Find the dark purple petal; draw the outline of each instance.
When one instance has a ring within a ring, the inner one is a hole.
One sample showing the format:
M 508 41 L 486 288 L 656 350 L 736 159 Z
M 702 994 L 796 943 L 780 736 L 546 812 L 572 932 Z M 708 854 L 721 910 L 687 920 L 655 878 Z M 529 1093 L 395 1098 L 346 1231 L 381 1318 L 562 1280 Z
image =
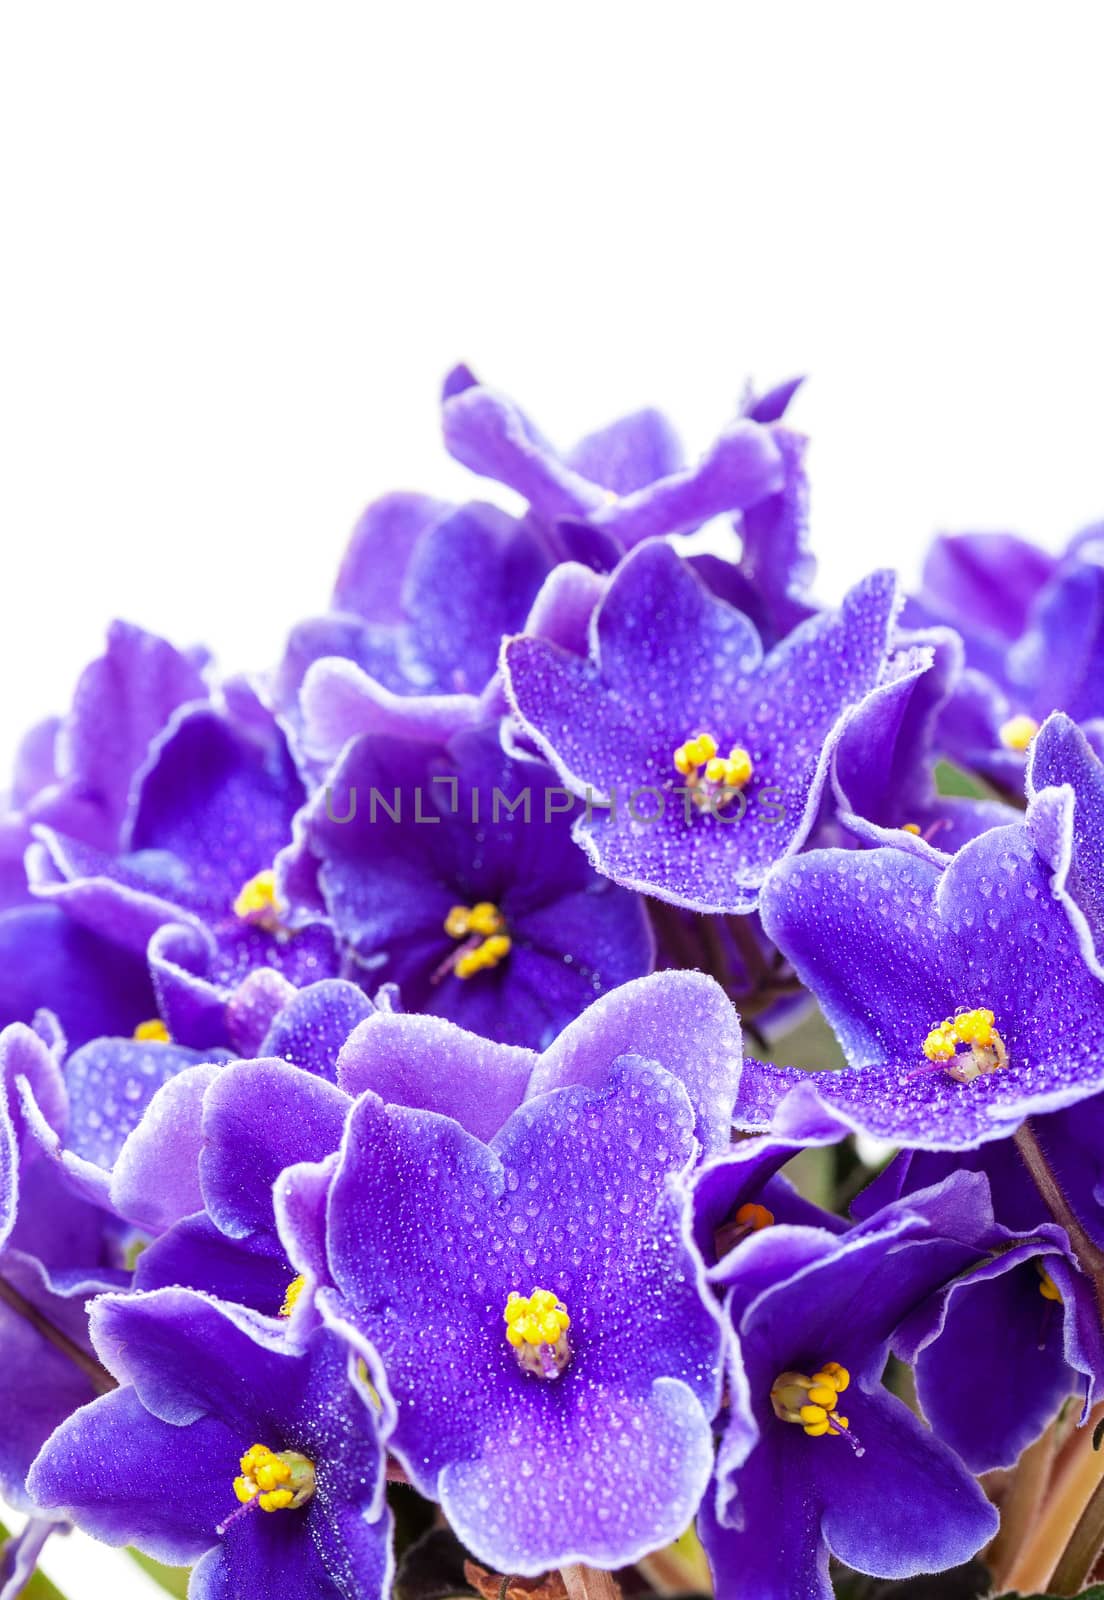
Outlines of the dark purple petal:
M 391 1107 L 366 1094 L 353 1110 L 330 1200 L 328 1259 L 348 1316 L 378 1345 L 399 1410 L 394 1446 L 416 1481 L 441 1497 L 485 1559 L 531 1573 L 575 1555 L 614 1565 L 668 1533 L 665 1515 L 641 1484 L 615 1441 L 635 1413 L 644 1424 L 633 1450 L 670 1463 L 661 1498 L 681 1516 L 700 1494 L 708 1472 L 707 1417 L 716 1403 L 717 1334 L 679 1237 L 674 1200 L 665 1182 L 690 1156 L 692 1113 L 682 1090 L 656 1067 L 625 1064 L 604 1094 L 572 1089 L 546 1094 L 519 1110 L 488 1149 L 445 1118 Z M 509 1290 L 543 1281 L 564 1296 L 572 1314 L 575 1358 L 561 1381 L 550 1387 L 523 1375 L 502 1335 L 502 1312 Z M 505 1514 L 474 1527 L 472 1496 L 488 1495 Z M 631 1303 L 648 1316 L 648 1338 L 626 1324 L 622 1308 Z M 535 1471 L 518 1494 L 523 1439 Z M 575 1451 L 575 1477 L 565 1484 L 560 1464 Z M 300 1177 L 294 1169 L 281 1182 L 293 1195 Z M 596 1495 L 609 1515 L 594 1516 Z
M 102 1168 L 111 1170 L 127 1136 L 138 1126 L 158 1089 L 186 1068 L 198 1066 L 205 1060 L 199 1053 L 166 1043 L 107 1037 L 95 1040 L 75 1051 L 65 1067 L 71 1105 L 67 1145 L 76 1155 Z
M 145 1291 L 174 1286 L 193 1289 L 218 1299 L 251 1308 L 270 1318 L 279 1314 L 295 1273 L 273 1235 L 257 1235 L 249 1239 L 229 1238 L 217 1228 L 204 1212 L 175 1223 L 141 1253 L 136 1264 L 134 1288 Z
M 974 635 L 1011 642 L 1023 632 L 1034 600 L 1056 568 L 1055 558 L 1015 535 L 995 533 L 941 535 L 932 542 L 925 561 L 922 583 L 922 599 L 935 612 L 972 639 Z
M 645 409 L 623 417 L 583 438 L 567 455 L 567 464 L 573 471 L 617 496 L 630 494 L 678 471 L 683 466 L 683 450 L 671 423 L 657 410 Z
M 74 1047 L 100 1035 L 132 1031 L 137 1024 L 156 1015 L 156 1005 L 145 961 L 72 922 L 57 906 L 35 905 L 13 909 L 0 914 L 0 1022 L 31 1022 L 37 1010 L 47 1007 L 57 1015 L 68 1040 Z
M 782 461 L 782 480 L 774 492 L 743 510 L 740 528 L 742 545 L 739 572 L 752 594 L 772 642 L 783 637 L 809 615 L 808 593 L 815 577 L 816 563 L 808 547 L 808 485 L 804 462 L 807 440 L 789 430 L 776 429 L 771 432 Z
M 188 1068 L 168 1080 L 154 1096 L 135 1130 L 129 1135 L 115 1163 L 110 1186 L 111 1202 L 119 1214 L 155 1233 L 203 1208 L 197 1165 L 202 1147 L 202 1104 L 204 1094 L 222 1068 L 211 1064 Z
M 17 1509 L 33 1510 L 34 1498 L 25 1491 L 24 1480 L 33 1459 L 54 1428 L 93 1397 L 92 1385 L 78 1366 L 6 1303 L 0 1303 L 0 1347 L 4 1351 L 0 1369 L 0 1407 L 5 1421 L 0 1433 L 0 1494 Z M 56 1326 L 81 1346 L 87 1348 L 87 1320 L 83 1308 L 84 1294 L 69 1299 L 50 1293 L 40 1267 L 20 1252 L 12 1250 L 0 1255 L 0 1274 Z
M 588 798 L 588 809 L 576 825 L 577 836 L 600 871 L 631 887 L 650 889 L 677 904 L 714 911 L 751 909 L 769 866 L 801 843 L 815 816 L 831 750 L 843 713 L 877 683 L 895 602 L 892 578 L 878 574 L 850 595 L 840 613 L 817 616 L 797 629 L 763 662 L 755 630 L 744 616 L 716 598 L 667 545 L 652 542 L 623 562 L 595 616 L 591 659 L 584 661 L 538 638 L 508 640 L 504 653 L 510 696 L 527 730 L 573 792 Z M 732 813 L 701 812 L 691 801 L 672 763 L 676 746 L 705 727 L 724 745 L 739 742 L 751 755 L 754 774 Z M 590 801 L 610 808 L 593 813 Z
M 228 910 L 241 887 L 260 870 L 271 868 L 276 855 L 291 839 L 291 818 L 305 796 L 282 737 L 273 727 L 267 742 L 246 733 L 206 707 L 185 715 L 162 747 L 143 784 L 130 842 L 132 851 L 159 850 L 175 856 L 187 871 L 190 887 L 213 909 Z
M 326 1080 L 282 1061 L 238 1062 L 216 1076 L 203 1100 L 203 1145 L 199 1159 L 200 1182 L 208 1214 L 225 1235 L 241 1237 L 274 1231 L 271 1189 L 281 1170 L 298 1162 L 319 1160 L 338 1149 L 350 1101 L 347 1095 Z
M 1093 557 L 1094 546 L 1088 546 L 1081 559 L 1067 559 L 1037 598 L 1025 632 L 1009 653 L 1007 668 L 1011 695 L 1020 699 L 1015 709 L 1028 711 L 1039 721 L 1056 709 L 1065 712 L 1077 722 L 1101 715 L 1104 704 L 1104 562 Z
M 1041 1277 L 1032 1260 L 994 1276 L 965 1280 L 949 1297 L 940 1335 L 918 1354 L 915 1371 L 922 1410 L 940 1440 L 957 1453 L 973 1473 L 1014 1466 L 1025 1448 L 1041 1433 L 1078 1382 L 1063 1355 L 1063 1308 L 1039 1295 Z M 1050 1269 L 1050 1256 L 1041 1263 Z
M 891 1578 L 942 1571 L 967 1561 L 989 1542 L 998 1527 L 997 1512 L 951 1450 L 923 1425 L 903 1403 L 882 1391 L 862 1395 L 861 1405 L 848 1403 L 852 1423 L 867 1453 L 857 1460 L 840 1439 L 827 1442 L 841 1446 L 834 1461 L 823 1451 L 813 1453 L 811 1492 L 822 1505 L 822 1535 L 837 1558 L 858 1571 Z M 796 1447 L 823 1442 L 806 1439 L 796 1430 Z
M 707 1493 L 698 1514 L 697 1529 L 709 1559 L 717 1600 L 763 1600 L 767 1596 L 800 1596 L 800 1600 L 833 1600 L 834 1591 L 828 1575 L 829 1552 L 820 1531 L 820 1508 L 807 1493 L 796 1492 L 789 1439 L 777 1439 L 761 1445 L 739 1495 L 743 1526 L 729 1527 L 718 1518 L 713 1493 Z
M 539 516 L 550 521 L 565 515 L 584 515 L 606 499 L 603 490 L 566 466 L 513 402 L 479 384 L 448 396 L 442 409 L 445 445 L 456 459 L 476 473 L 496 480 L 519 492 Z
M 230 1487 L 244 1446 L 234 1429 L 215 1417 L 202 1418 L 184 1430 L 150 1415 L 131 1387 L 123 1387 L 87 1405 L 63 1422 L 44 1447 L 28 1477 L 32 1496 L 41 1507 L 66 1511 L 86 1531 L 109 1545 L 133 1544 L 170 1565 L 189 1565 L 216 1542 L 216 1526 L 233 1503 Z
M 538 1057 L 531 1049 L 499 1043 L 466 1031 L 441 1017 L 377 1014 L 350 1036 L 338 1060 L 337 1081 L 349 1095 L 359 1095 L 370 1089 L 386 1103 L 423 1109 L 453 1118 L 477 1138 L 490 1140 L 523 1099 Z
M 1027 823 L 1032 839 L 1053 873 L 1051 884 L 1078 935 L 1083 956 L 1096 974 L 1104 979 L 1104 766 L 1081 732 L 1069 718 L 1058 713 L 1047 720 L 1033 744 L 1029 760 L 1028 787 L 1032 800 Z
M 368 622 L 393 623 L 401 618 L 402 584 L 419 537 L 448 511 L 447 504 L 423 495 L 399 492 L 386 495 L 369 505 L 354 528 L 339 571 L 331 601 L 331 610 L 351 613 Z
M 592 526 L 613 536 L 625 550 L 631 550 L 642 541 L 695 528 L 716 515 L 752 506 L 781 490 L 784 480 L 783 459 L 772 432 L 749 419 L 741 419 L 727 426 L 699 463 L 601 505 L 587 517 Z
M 203 678 L 192 662 L 165 641 L 126 622 L 114 622 L 109 629 L 105 654 L 86 668 L 78 684 L 70 712 L 59 729 L 57 748 L 58 790 L 38 797 L 33 812 L 35 820 L 51 823 L 106 850 L 118 848 L 121 827 L 133 802 L 132 786 L 155 739 L 162 733 L 174 712 L 187 703 L 207 698 Z

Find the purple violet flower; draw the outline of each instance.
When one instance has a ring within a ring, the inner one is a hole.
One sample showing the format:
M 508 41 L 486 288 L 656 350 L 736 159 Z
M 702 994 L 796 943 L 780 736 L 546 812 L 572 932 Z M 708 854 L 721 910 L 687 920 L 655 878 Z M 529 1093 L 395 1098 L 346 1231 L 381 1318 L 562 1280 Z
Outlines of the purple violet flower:
M 229 1044 L 226 1011 L 236 988 L 254 968 L 270 967 L 298 986 L 335 973 L 338 958 L 330 930 L 318 923 L 293 933 L 281 922 L 273 869 L 276 854 L 291 840 L 292 818 L 306 795 L 277 724 L 244 692 L 236 695 L 230 715 L 205 706 L 184 712 L 155 751 L 140 784 L 122 854 L 113 857 L 53 830 L 40 828 L 28 859 L 35 892 L 102 937 L 137 955 L 148 951 L 161 1015 L 173 1040 L 202 1049 Z
M 276 1190 L 289 1250 L 303 1270 L 324 1259 L 334 1286 L 317 1295 L 323 1316 L 338 1329 L 355 1330 L 378 1348 L 398 1414 L 391 1447 L 420 1491 L 439 1501 L 463 1542 L 496 1570 L 529 1574 L 579 1560 L 613 1569 L 665 1544 L 685 1528 L 708 1481 L 712 1457 L 710 1421 L 719 1399 L 719 1328 L 699 1289 L 672 1184 L 694 1161 L 693 1111 L 682 1087 L 660 1068 L 627 1057 L 615 1067 L 607 1087 L 554 1090 L 523 1105 L 488 1146 L 445 1117 L 386 1105 L 370 1092 L 356 1102 L 337 1163 L 290 1170 Z
M 1022 824 L 993 829 L 964 846 L 946 867 L 908 850 L 814 851 L 780 865 L 761 902 L 764 926 L 818 1000 L 853 1067 L 848 1071 L 810 1075 L 747 1063 L 737 1121 L 791 1138 L 827 1125 L 859 1129 L 909 1147 L 939 1150 L 966 1149 L 1013 1134 L 1027 1117 L 1047 1114 L 1051 1140 L 1073 1138 L 1086 1110 L 1065 1111 L 1104 1089 L 1104 984 L 1088 970 L 1068 918 L 1050 892 L 1050 875 Z
M 1104 980 L 1104 764 L 1080 729 L 1064 714 L 1055 714 L 1046 721 L 1033 745 L 1029 760 L 1027 782 L 1029 801 L 1028 828 L 1036 848 L 1051 870 L 1051 887 L 1075 930 L 1084 960 L 1092 972 Z
M 123 1268 L 124 1230 L 113 1216 L 75 1194 L 63 1170 L 49 1152 L 49 1143 L 66 1124 L 67 1105 L 64 1081 L 51 1048 L 33 1031 L 17 1023 L 0 1032 L 0 1351 L 0 1408 L 5 1420 L 0 1437 L 0 1491 L 9 1502 L 23 1509 L 34 1509 L 23 1484 L 32 1459 L 53 1428 L 96 1393 L 84 1302 L 91 1293 L 123 1286 L 130 1278 Z
M 957 610 L 975 611 L 980 625 L 965 631 L 967 669 L 941 715 L 939 735 L 946 754 L 1015 794 L 1021 790 L 1026 750 L 1042 722 L 1057 709 L 1081 725 L 1096 750 L 1104 750 L 1104 530 L 1099 525 L 1075 539 L 1061 560 L 1040 583 L 1050 559 L 1036 552 L 1028 557 L 1014 540 L 1004 577 L 988 584 L 989 594 L 981 600 L 977 592 L 987 578 L 990 562 L 966 578 L 956 601 L 952 600 L 952 620 L 958 623 Z M 970 563 L 952 559 L 951 566 L 960 576 Z M 1003 631 L 993 615 L 1003 608 L 1008 611 Z
M 1071 1395 L 1083 1399 L 1082 1420 L 1087 1422 L 1098 1379 L 1104 1378 L 1104 1335 L 1094 1287 L 1076 1258 L 1066 1231 L 1054 1222 L 1013 1141 L 1004 1139 L 964 1153 L 903 1152 L 859 1195 L 852 1209 L 855 1215 L 876 1225 L 881 1208 L 953 1182 L 962 1171 L 983 1173 L 989 1190 L 969 1217 L 993 1258 L 957 1279 L 903 1328 L 895 1341 L 895 1354 L 913 1364 L 920 1407 L 939 1438 L 957 1452 L 973 1473 L 1013 1466 Z
M 367 1346 L 351 1350 L 320 1328 L 302 1351 L 286 1345 L 279 1324 L 180 1288 L 133 1296 L 103 1295 L 92 1309 L 92 1333 L 100 1358 L 123 1386 L 78 1411 L 53 1434 L 28 1475 L 31 1491 L 40 1506 L 63 1509 L 75 1522 L 108 1544 L 133 1544 L 170 1565 L 198 1563 L 189 1587 L 196 1600 L 220 1600 L 240 1593 L 382 1600 L 391 1583 L 390 1520 L 385 1507 L 383 1438 L 390 1422 L 383 1381 Z
M 708 1495 L 698 1521 L 720 1600 L 759 1600 L 768 1595 L 830 1600 L 829 1551 L 857 1571 L 891 1578 L 938 1571 L 969 1559 L 996 1532 L 997 1515 L 954 1454 L 881 1384 L 887 1358 L 899 1326 L 960 1271 L 978 1264 L 983 1253 L 956 1235 L 962 1200 L 948 1187 L 881 1213 L 877 1222 L 840 1238 L 816 1229 L 780 1224 L 756 1230 L 709 1275 L 725 1295 L 729 1413 L 718 1456 L 715 1498 Z
M 544 640 L 522 637 L 507 641 L 503 653 L 510 697 L 525 730 L 588 809 L 575 824 L 576 837 L 598 870 L 626 885 L 695 910 L 744 913 L 754 908 L 769 868 L 800 847 L 815 819 L 831 756 L 849 711 L 876 687 L 885 662 L 896 601 L 893 576 L 879 573 L 852 591 L 838 613 L 812 617 L 764 658 L 757 633 L 748 619 L 709 591 L 668 545 L 652 541 L 620 565 L 591 623 L 590 659 L 582 660 Z
M 964 843 L 989 829 L 1020 820 L 1017 810 L 998 801 L 938 794 L 934 779 L 938 722 L 962 671 L 962 646 L 957 636 L 946 629 L 932 629 L 923 633 L 898 634 L 891 671 L 852 714 L 835 749 L 832 778 L 841 825 L 864 842 L 910 849 L 942 864 Z
M 300 754 L 319 774 L 344 741 L 334 730 L 354 721 L 356 733 L 405 734 L 439 741 L 480 719 L 481 700 L 496 673 L 500 639 L 523 625 L 550 564 L 533 529 L 493 506 L 479 503 L 453 508 L 409 496 L 391 496 L 369 508 L 357 529 L 344 562 L 329 614 L 299 623 L 293 632 L 271 686 L 273 702 L 295 730 Z M 378 591 L 371 584 L 377 567 L 383 580 Z M 425 517 L 412 540 L 408 534 Z
M 510 760 L 501 749 L 495 729 L 458 734 L 444 751 L 425 744 L 365 737 L 353 743 L 296 823 L 296 844 L 281 860 L 281 889 L 294 919 L 327 917 L 364 974 L 398 985 L 405 1009 L 444 1015 L 493 1040 L 543 1047 L 596 996 L 651 969 L 655 943 L 640 899 L 595 874 L 571 839 L 570 816 L 577 806 L 542 762 Z
M 446 379 L 443 412 L 445 442 L 451 453 L 467 467 L 512 489 L 528 503 L 530 520 L 541 530 L 554 560 L 573 559 L 608 571 L 623 553 L 645 540 L 693 530 L 715 516 L 754 507 L 781 492 L 787 479 L 784 460 L 771 428 L 745 414 L 728 426 L 697 466 L 683 467 L 681 448 L 665 417 L 651 409 L 621 419 L 583 440 L 571 455 L 562 458 L 511 400 L 477 381 L 466 369 L 458 368 Z M 783 411 L 790 395 L 778 396 Z

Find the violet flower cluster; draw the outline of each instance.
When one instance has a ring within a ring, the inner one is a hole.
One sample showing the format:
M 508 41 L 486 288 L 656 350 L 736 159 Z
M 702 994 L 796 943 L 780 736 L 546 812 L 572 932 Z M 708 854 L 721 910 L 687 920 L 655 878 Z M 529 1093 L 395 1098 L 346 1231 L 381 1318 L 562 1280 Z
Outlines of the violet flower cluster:
M 1089 1582 L 1104 1542 L 1089 1493 L 1104 1358 L 1104 526 L 1053 557 L 1008 534 L 940 537 L 915 595 L 878 570 L 829 608 L 814 598 L 803 440 L 786 419 L 795 383 L 752 398 L 695 463 L 658 411 L 639 411 L 559 453 L 515 405 L 459 367 L 444 384 L 444 438 L 451 455 L 522 511 L 397 492 L 370 506 L 355 529 L 327 610 L 293 625 L 282 660 L 254 677 L 222 677 L 209 657 L 117 622 L 63 715 L 35 726 L 18 752 L 0 837 L 0 1492 L 25 1521 L 0 1554 L 1 1600 L 20 1594 L 48 1537 L 72 1526 L 189 1573 L 192 1600 L 424 1600 L 445 1595 L 715 1594 L 719 1600 L 977 1594 L 1016 1583 Z

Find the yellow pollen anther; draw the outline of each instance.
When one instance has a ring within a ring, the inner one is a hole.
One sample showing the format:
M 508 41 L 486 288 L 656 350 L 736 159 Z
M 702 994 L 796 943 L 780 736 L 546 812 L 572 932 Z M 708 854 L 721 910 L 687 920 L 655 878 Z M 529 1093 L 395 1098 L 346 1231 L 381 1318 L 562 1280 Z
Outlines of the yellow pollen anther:
M 167 1043 L 171 1042 L 171 1037 L 168 1029 L 163 1021 L 159 1017 L 139 1023 L 134 1030 L 133 1037 L 135 1041 Z
M 745 787 L 753 775 L 753 765 L 749 752 L 735 744 L 725 758 L 719 754 L 716 740 L 708 733 L 701 733 L 677 747 L 672 758 L 675 770 L 690 780 L 688 787 L 694 794 L 699 803 L 716 804 L 718 797 L 717 791 L 733 793 Z M 703 783 L 711 787 L 707 790 L 702 788 Z
M 767 1207 L 755 1202 L 747 1202 L 739 1206 L 730 1220 L 723 1223 L 715 1230 L 714 1247 L 719 1260 L 751 1234 L 773 1225 L 775 1221 L 774 1215 Z
M 774 1214 L 766 1207 L 758 1203 L 750 1202 L 742 1205 L 737 1209 L 734 1220 L 737 1224 L 745 1227 L 752 1231 L 759 1231 L 773 1224 L 775 1220 Z
M 1063 1298 L 1061 1293 L 1048 1271 L 1042 1264 L 1041 1259 L 1036 1259 L 1035 1266 L 1040 1278 L 1039 1292 L 1045 1300 L 1063 1304 Z
M 995 1026 L 994 1012 L 986 1008 L 961 1009 L 953 1018 L 945 1019 L 928 1033 L 921 1048 L 930 1061 L 942 1065 L 950 1076 L 963 1083 L 971 1082 L 980 1075 L 987 1075 L 1006 1065 L 1008 1058 L 1004 1043 Z M 968 1047 L 966 1053 L 958 1054 L 959 1045 Z
M 902 825 L 902 830 L 916 836 L 921 836 L 921 829 L 919 825 L 914 823 L 907 823 Z
M 314 1465 L 307 1457 L 296 1451 L 274 1452 L 266 1446 L 258 1444 L 247 1450 L 240 1460 L 241 1474 L 233 1480 L 234 1495 L 244 1507 L 256 1502 L 263 1511 L 270 1512 L 303 1506 L 315 1493 L 316 1478 Z
M 234 902 L 233 911 L 239 919 L 274 928 L 278 923 L 277 910 L 276 877 L 274 870 L 267 869 L 258 873 L 244 884 Z
M 571 1360 L 571 1349 L 567 1337 L 570 1319 L 563 1303 L 550 1291 L 536 1287 L 527 1298 L 514 1290 L 510 1294 L 504 1311 L 505 1335 L 523 1371 L 545 1379 L 557 1378 Z
M 1000 742 L 1006 749 L 1019 752 L 1026 751 L 1039 730 L 1039 723 L 1029 715 L 1019 714 L 1010 718 L 1000 727 L 998 735 Z
M 839 1396 L 849 1387 L 850 1375 L 846 1368 L 835 1362 L 828 1362 L 811 1377 L 796 1371 L 785 1371 L 776 1378 L 770 1392 L 772 1408 L 779 1420 L 800 1425 L 808 1437 L 838 1436 L 846 1434 L 857 1455 L 863 1455 L 863 1447 L 847 1432 L 850 1419 L 838 1412 Z
M 288 1284 L 278 1315 L 285 1318 L 291 1316 L 306 1285 L 306 1278 L 301 1273 Z
M 458 978 L 466 979 L 483 970 L 490 970 L 498 966 L 510 952 L 511 942 L 509 936 L 500 934 L 486 939 L 472 950 L 465 952 L 457 959 L 453 970 Z
M 460 979 L 467 979 L 481 971 L 491 970 L 500 964 L 510 952 L 511 940 L 506 930 L 506 921 L 498 907 L 490 902 L 478 902 L 472 907 L 457 905 L 451 908 L 444 921 L 444 930 L 453 940 L 467 940 L 468 944 L 444 963 L 436 977 L 442 977 L 451 971 Z
M 741 747 L 735 746 L 730 750 L 725 766 L 724 783 L 727 788 L 741 789 L 747 785 L 753 774 L 753 766 L 749 753 Z

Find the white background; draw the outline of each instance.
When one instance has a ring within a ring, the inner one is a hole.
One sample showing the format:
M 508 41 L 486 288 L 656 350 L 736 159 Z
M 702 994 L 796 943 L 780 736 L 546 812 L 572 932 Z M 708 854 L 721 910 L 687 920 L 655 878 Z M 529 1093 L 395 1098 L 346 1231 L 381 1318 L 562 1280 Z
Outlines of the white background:
M 59 706 L 115 613 L 186 641 L 207 639 L 231 667 L 267 664 L 292 619 L 323 603 L 346 533 L 366 500 L 392 486 L 464 494 L 474 487 L 438 446 L 438 379 L 459 357 L 518 398 L 558 442 L 647 401 L 666 406 L 694 450 L 730 415 L 744 382 L 811 374 L 793 419 L 813 434 L 813 530 L 828 599 L 876 563 L 912 571 L 935 528 L 1016 527 L 1052 545 L 1104 511 L 1100 64 L 1101 12 L 1091 4 L 665 3 L 562 0 L 381 5 L 11 0 L 0 15 L 0 539 L 0 759 L 28 721 Z M 74 1600 L 103 1592 L 90 1566 L 67 1579 Z

